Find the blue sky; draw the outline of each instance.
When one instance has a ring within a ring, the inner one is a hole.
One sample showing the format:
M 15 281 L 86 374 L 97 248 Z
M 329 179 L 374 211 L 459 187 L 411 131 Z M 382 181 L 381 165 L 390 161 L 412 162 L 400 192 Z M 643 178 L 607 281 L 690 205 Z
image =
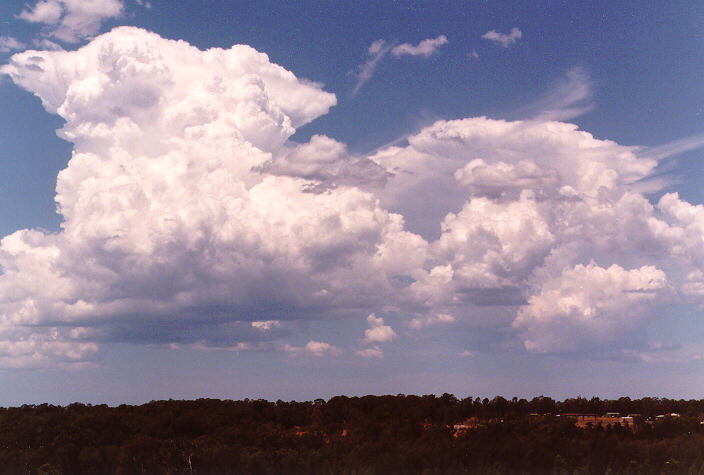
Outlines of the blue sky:
M 0 404 L 85 401 L 114 403 L 193 397 L 310 399 L 338 394 L 454 392 L 457 396 L 600 395 L 699 397 L 702 390 L 704 275 L 704 168 L 703 7 L 686 2 L 594 3 L 558 2 L 375 2 L 369 3 L 91 0 L 10 1 L 0 4 L 0 233 Z

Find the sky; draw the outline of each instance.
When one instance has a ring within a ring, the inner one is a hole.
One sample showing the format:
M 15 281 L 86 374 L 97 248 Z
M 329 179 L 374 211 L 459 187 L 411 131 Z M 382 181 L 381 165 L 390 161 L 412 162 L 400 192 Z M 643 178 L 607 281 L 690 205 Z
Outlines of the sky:
M 452 393 L 459 397 L 642 397 L 701 398 L 704 391 L 704 46 L 704 5 L 693 2 L 403 2 L 240 2 L 220 0 L 6 0 L 0 12 L 0 405 L 83 402 L 115 404 L 204 397 L 312 400 L 336 395 Z

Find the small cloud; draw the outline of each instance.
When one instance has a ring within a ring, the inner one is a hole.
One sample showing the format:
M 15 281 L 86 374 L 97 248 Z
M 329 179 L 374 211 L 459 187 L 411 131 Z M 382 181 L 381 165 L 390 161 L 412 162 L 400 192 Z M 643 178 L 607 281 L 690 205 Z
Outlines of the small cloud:
M 356 351 L 356 354 L 361 357 L 370 359 L 375 358 L 381 359 L 384 355 L 383 350 L 378 346 L 374 346 L 370 348 L 362 349 Z
M 38 2 L 34 7 L 23 9 L 17 18 L 33 23 L 57 24 L 62 15 L 63 11 L 63 3 L 59 0 L 47 0 Z
M 416 46 L 406 43 L 397 46 L 382 39 L 375 40 L 367 49 L 367 60 L 357 68 L 356 72 L 350 72 L 357 77 L 357 82 L 352 92 L 351 97 L 355 97 L 361 88 L 372 78 L 379 63 L 390 51 L 395 58 L 403 55 L 420 56 L 427 58 L 436 52 L 439 47 L 447 43 L 448 41 L 445 35 L 441 35 L 436 38 L 428 39 L 422 41 Z
M 319 342 L 311 340 L 304 347 L 305 351 L 316 356 L 320 357 L 326 355 L 336 356 L 341 353 L 340 349 L 328 343 L 324 342 Z
M 475 60 L 479 59 L 479 54 L 475 51 L 477 50 L 473 50 L 472 52 L 467 55 L 469 59 L 471 59 Z
M 419 330 L 427 326 L 442 324 L 446 324 L 455 322 L 456 320 L 452 315 L 446 314 L 436 314 L 423 317 L 418 317 L 411 320 L 408 325 L 412 329 Z
M 298 347 L 287 344 L 283 346 L 283 350 L 294 356 L 301 354 L 310 354 L 317 357 L 321 357 L 326 355 L 331 356 L 336 356 L 342 353 L 341 349 L 328 343 L 311 340 L 304 347 Z
M 370 327 L 365 332 L 365 337 L 364 339 L 365 343 L 382 343 L 391 341 L 398 336 L 391 327 L 384 324 L 384 320 L 372 313 L 367 317 L 367 321 Z
M 267 321 L 257 321 L 251 322 L 251 326 L 256 329 L 264 331 L 268 331 L 274 328 L 281 328 L 281 323 L 277 320 L 269 320 Z
M 103 22 L 108 19 L 117 17 L 122 14 L 124 7 L 123 0 L 85 0 L 81 1 L 67 0 L 44 0 L 38 2 L 32 7 L 26 6 L 17 17 L 28 22 L 46 25 L 49 29 L 43 34 L 53 38 L 70 43 L 75 43 L 98 33 Z
M 27 45 L 13 37 L 5 36 L 0 36 L 0 53 L 6 53 L 20 50 L 25 49 Z
M 474 355 L 471 351 L 465 350 L 460 353 L 460 356 L 465 358 L 474 356 Z
M 491 30 L 484 34 L 482 38 L 499 43 L 502 47 L 506 48 L 513 44 L 517 42 L 518 39 L 522 38 L 522 32 L 518 27 L 514 27 L 509 34 L 504 34 Z
M 270 351 L 274 348 L 267 342 L 255 344 L 247 342 L 237 342 L 233 344 L 225 345 L 214 345 L 208 342 L 200 341 L 193 344 L 181 346 L 175 343 L 170 343 L 169 348 L 173 350 L 183 347 L 193 348 L 194 350 L 210 352 L 215 351 L 240 352 L 245 351 Z
M 427 58 L 434 54 L 438 49 L 441 46 L 448 43 L 447 37 L 445 35 L 441 35 L 436 38 L 431 38 L 423 40 L 416 46 L 406 43 L 396 46 L 391 51 L 393 56 L 398 57 L 403 55 L 420 56 Z

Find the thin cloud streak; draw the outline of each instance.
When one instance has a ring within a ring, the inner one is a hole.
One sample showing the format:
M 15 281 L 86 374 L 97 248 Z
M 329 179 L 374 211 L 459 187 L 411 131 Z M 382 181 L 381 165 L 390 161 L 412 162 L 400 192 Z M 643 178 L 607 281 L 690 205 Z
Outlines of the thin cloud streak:
M 569 70 L 557 81 L 550 91 L 532 103 L 517 110 L 516 116 L 543 121 L 564 121 L 573 119 L 593 110 L 595 106 L 592 101 L 594 84 L 586 70 L 581 67 L 576 67 Z
M 645 158 L 660 160 L 678 155 L 690 151 L 704 148 L 704 134 L 697 134 L 650 148 L 646 149 L 639 155 Z
M 359 66 L 356 75 L 358 80 L 350 96 L 354 98 L 362 87 L 373 77 L 377 65 L 391 50 L 393 46 L 388 44 L 383 40 L 377 40 L 369 46 L 368 53 L 370 56 L 365 63 Z

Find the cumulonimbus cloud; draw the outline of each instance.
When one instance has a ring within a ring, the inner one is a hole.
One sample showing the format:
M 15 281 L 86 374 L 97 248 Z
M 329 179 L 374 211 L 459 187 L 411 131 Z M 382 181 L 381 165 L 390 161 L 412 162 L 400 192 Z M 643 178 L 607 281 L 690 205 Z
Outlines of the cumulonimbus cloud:
M 407 146 L 388 146 L 368 157 L 351 157 L 342 143 L 319 134 L 303 145 L 289 140 L 296 128 L 326 113 L 337 99 L 318 84 L 298 78 L 247 45 L 202 51 L 182 41 L 167 40 L 141 29 L 122 27 L 100 36 L 76 51 L 28 51 L 14 55 L 1 71 L 40 99 L 46 110 L 66 120 L 59 134 L 74 144 L 73 156 L 57 178 L 56 201 L 64 222 L 57 234 L 25 228 L 0 240 L 0 365 L 8 367 L 52 364 L 81 365 L 92 360 L 105 342 L 124 341 L 238 350 L 270 348 L 311 355 L 339 354 L 342 349 L 313 339 L 304 347 L 282 345 L 292 320 L 355 317 L 384 311 L 412 317 L 409 329 L 422 333 L 435 323 L 473 326 L 489 307 L 500 307 L 515 316 L 503 329 L 535 352 L 633 351 L 648 348 L 647 334 L 635 331 L 631 321 L 645 326 L 658 316 L 651 309 L 668 302 L 702 302 L 704 298 L 704 208 L 667 193 L 655 204 L 628 186 L 651 175 L 658 161 L 639 155 L 640 149 L 598 139 L 570 124 L 549 120 L 504 121 L 479 117 L 435 123 L 408 137 Z M 360 356 L 381 357 L 377 344 L 400 337 L 374 314 Z M 544 303 L 552 298 L 562 302 L 557 310 Z M 633 337 L 614 338 L 621 331 Z

